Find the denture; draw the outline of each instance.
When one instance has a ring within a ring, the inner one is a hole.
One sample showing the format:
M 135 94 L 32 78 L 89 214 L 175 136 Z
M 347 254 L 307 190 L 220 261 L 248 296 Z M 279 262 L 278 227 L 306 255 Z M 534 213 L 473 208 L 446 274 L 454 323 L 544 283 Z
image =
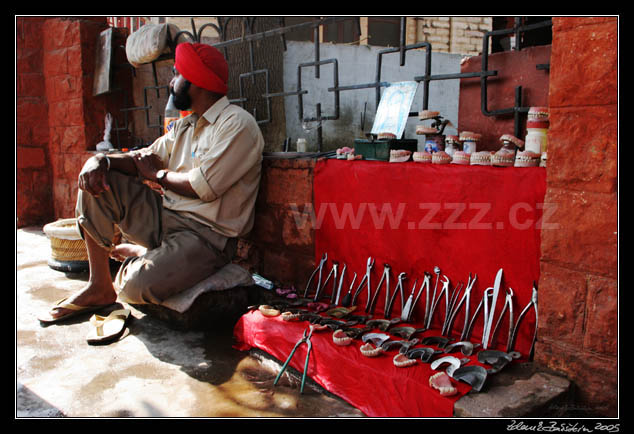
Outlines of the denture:
M 448 164 L 452 161 L 452 157 L 444 151 L 439 151 L 432 154 L 432 163 L 435 164 Z
M 492 153 L 489 151 L 480 151 L 478 152 L 472 153 L 470 156 L 470 165 L 479 165 L 490 166 L 491 164 Z
M 338 148 L 336 151 L 336 158 L 339 159 L 347 159 L 350 154 L 354 154 L 355 150 L 356 149 L 348 147 L 344 147 L 342 148 Z
M 408 358 L 405 354 L 399 353 L 393 358 L 393 362 L 396 367 L 405 367 L 412 366 L 416 364 L 416 359 L 412 359 Z
M 520 151 L 516 154 L 514 166 L 517 167 L 535 167 L 539 166 L 540 162 L 541 156 L 540 154 L 529 151 Z
M 379 346 L 380 347 L 375 347 L 370 343 L 368 342 L 359 348 L 362 355 L 368 357 L 376 357 L 383 353 L 385 351 Z
M 549 111 L 548 107 L 540 106 L 530 107 L 528 114 L 528 120 L 533 121 L 549 121 Z
M 431 119 L 439 116 L 440 113 L 437 111 L 425 110 L 423 110 L 419 112 L 419 119 L 422 120 Z
M 409 160 L 412 153 L 411 151 L 407 150 L 392 150 L 391 149 L 390 154 L 389 162 L 405 162 Z
M 271 306 L 267 305 L 260 305 L 258 309 L 262 314 L 263 315 L 269 317 L 275 317 L 280 315 L 280 311 Z
M 284 321 L 298 321 L 301 315 L 300 313 L 295 313 L 288 311 L 284 311 L 286 312 L 281 313 L 281 316 Z
M 351 343 L 353 339 L 346 334 L 343 330 L 339 329 L 338 329 L 333 332 L 333 333 L 332 337 L 333 341 L 336 345 L 342 346 L 346 346 L 350 344 Z
M 491 157 L 491 166 L 510 167 L 514 166 L 516 149 L 524 147 L 524 142 L 516 137 L 509 134 L 504 134 L 499 139 L 503 144 L 502 148 L 493 155 Z
M 457 389 L 453 385 L 449 376 L 444 372 L 439 372 L 429 377 L 429 385 L 435 389 L 439 391 L 440 395 L 445 396 L 449 396 L 453 395 L 457 393 Z
M 378 133 L 377 138 L 379 140 L 396 139 L 396 135 L 392 133 L 388 132 L 380 132 L 382 133 Z
M 438 134 L 439 130 L 435 128 L 422 125 L 418 125 L 416 128 L 416 134 L 419 135 Z
M 415 162 L 426 163 L 431 163 L 432 161 L 432 154 L 428 152 L 423 151 L 421 152 L 414 152 L 413 155 L 413 159 Z
M 471 154 L 467 153 L 463 151 L 456 151 L 453 155 L 452 163 L 454 164 L 465 165 L 469 165 L 470 163 Z

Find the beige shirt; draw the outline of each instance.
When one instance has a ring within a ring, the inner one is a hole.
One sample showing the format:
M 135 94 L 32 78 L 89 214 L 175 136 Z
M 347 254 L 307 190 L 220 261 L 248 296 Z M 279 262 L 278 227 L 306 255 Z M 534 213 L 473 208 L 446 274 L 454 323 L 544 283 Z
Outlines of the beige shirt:
M 255 119 L 247 112 L 238 106 L 230 104 L 226 96 L 218 101 L 201 116 L 193 114 L 177 121 L 169 132 L 155 141 L 150 147 L 163 161 L 167 169 L 188 174 L 190 183 L 200 198 L 188 198 L 166 189 L 163 201 L 164 207 L 189 216 L 193 219 L 209 226 L 215 231 L 228 237 L 242 236 L 251 230 L 253 226 L 255 202 L 259 187 L 264 140 Z

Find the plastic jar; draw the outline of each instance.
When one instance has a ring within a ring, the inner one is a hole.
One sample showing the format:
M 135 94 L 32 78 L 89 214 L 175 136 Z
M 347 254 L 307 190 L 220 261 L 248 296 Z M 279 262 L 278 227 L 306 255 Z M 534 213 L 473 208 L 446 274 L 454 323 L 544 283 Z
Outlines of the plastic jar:
M 548 121 L 527 121 L 527 134 L 525 140 L 525 150 L 536 153 L 542 153 L 547 151 L 547 141 L 548 143 L 547 135 L 549 123 Z

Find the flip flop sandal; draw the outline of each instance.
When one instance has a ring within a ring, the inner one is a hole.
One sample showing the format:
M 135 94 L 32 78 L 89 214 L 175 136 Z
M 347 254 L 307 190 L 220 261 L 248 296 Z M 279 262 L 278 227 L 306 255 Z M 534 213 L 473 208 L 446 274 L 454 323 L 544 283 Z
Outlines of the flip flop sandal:
M 68 299 L 65 298 L 55 303 L 55 304 L 51 310 L 55 308 L 64 309 L 70 311 L 66 314 L 58 317 L 53 317 L 50 311 L 41 315 L 38 319 L 41 323 L 47 325 L 56 323 L 70 319 L 86 313 L 91 313 L 114 304 L 112 303 L 102 305 L 82 306 L 76 305 L 66 301 Z
M 130 309 L 120 309 L 112 312 L 107 316 L 94 315 L 89 319 L 93 327 L 88 334 L 86 339 L 88 344 L 92 345 L 109 343 L 119 339 L 123 334 L 126 329 L 125 325 L 130 315 Z

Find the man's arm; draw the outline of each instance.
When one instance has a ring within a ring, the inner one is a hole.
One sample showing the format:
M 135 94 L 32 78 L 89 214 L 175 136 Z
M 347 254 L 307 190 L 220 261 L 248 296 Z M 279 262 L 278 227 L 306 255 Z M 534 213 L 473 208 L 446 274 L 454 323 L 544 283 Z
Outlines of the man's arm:
M 137 175 L 137 170 L 132 158 L 129 154 L 112 154 L 107 156 L 103 154 L 97 154 L 87 160 L 79 174 L 78 181 L 79 188 L 95 196 L 99 195 L 110 188 L 107 182 L 106 176 L 107 170 L 116 170 L 131 175 Z
M 139 174 L 144 178 L 157 183 L 166 189 L 186 197 L 194 198 L 198 198 L 197 194 L 193 189 L 189 181 L 188 174 L 164 170 L 162 162 L 155 153 L 141 151 L 134 155 L 133 162 Z M 159 179 L 158 175 L 161 170 L 166 173 Z

